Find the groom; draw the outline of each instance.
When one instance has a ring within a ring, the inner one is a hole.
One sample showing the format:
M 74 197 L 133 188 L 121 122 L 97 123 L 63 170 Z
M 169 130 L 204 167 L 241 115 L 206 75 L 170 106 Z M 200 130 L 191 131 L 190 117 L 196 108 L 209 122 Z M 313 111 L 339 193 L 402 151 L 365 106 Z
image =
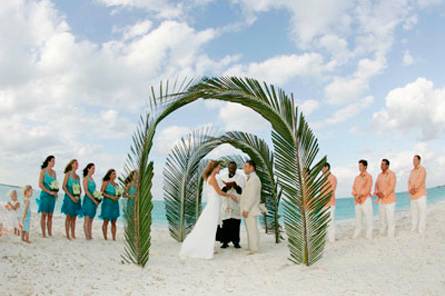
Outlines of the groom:
M 261 215 L 260 207 L 261 193 L 261 189 L 262 185 L 260 180 L 256 173 L 256 165 L 254 161 L 250 160 L 244 164 L 244 171 L 247 178 L 246 184 L 241 196 L 240 205 L 241 210 L 241 214 L 244 219 L 246 227 L 248 239 L 248 248 L 251 255 L 257 252 L 259 248 L 259 233 L 257 225 L 257 216 Z
M 239 198 L 243 190 L 245 179 L 237 170 L 237 166 L 235 162 L 231 161 L 228 165 L 227 173 L 222 175 L 221 178 L 224 183 L 222 191 L 230 193 L 237 197 L 237 200 L 231 199 L 223 199 L 221 209 L 222 227 L 218 227 L 217 234 L 217 240 L 221 242 L 222 244 L 221 248 L 227 248 L 229 243 L 232 242 L 235 248 L 240 249 L 240 231 L 241 215 L 240 211 Z

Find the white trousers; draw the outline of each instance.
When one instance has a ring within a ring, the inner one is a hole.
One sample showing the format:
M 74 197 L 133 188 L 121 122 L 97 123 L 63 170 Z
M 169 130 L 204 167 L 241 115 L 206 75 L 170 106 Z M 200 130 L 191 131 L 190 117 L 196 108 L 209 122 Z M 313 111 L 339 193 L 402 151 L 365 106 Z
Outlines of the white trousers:
M 259 233 L 257 225 L 257 217 L 255 216 L 247 216 L 249 217 L 244 219 L 246 227 L 248 242 L 248 248 L 250 252 L 254 253 L 258 251 L 259 247 Z
M 331 206 L 330 209 L 330 221 L 328 227 L 327 233 L 329 242 L 335 242 L 335 206 Z
M 372 199 L 370 198 L 366 198 L 365 202 L 362 204 L 356 204 L 355 207 L 355 225 L 354 238 L 356 238 L 360 236 L 362 229 L 363 219 L 366 224 L 366 238 L 368 239 L 372 239 L 373 225 L 373 214 Z
M 395 234 L 395 222 L 394 218 L 395 208 L 395 201 L 394 203 L 388 204 L 384 204 L 380 203 L 379 206 L 379 219 L 380 231 L 380 235 L 385 235 L 386 231 L 388 236 L 389 237 L 393 238 Z
M 426 196 L 423 196 L 415 200 L 411 200 L 410 206 L 411 210 L 412 231 L 417 231 L 421 234 L 423 234 L 425 230 L 426 218 L 426 205 L 427 203 Z

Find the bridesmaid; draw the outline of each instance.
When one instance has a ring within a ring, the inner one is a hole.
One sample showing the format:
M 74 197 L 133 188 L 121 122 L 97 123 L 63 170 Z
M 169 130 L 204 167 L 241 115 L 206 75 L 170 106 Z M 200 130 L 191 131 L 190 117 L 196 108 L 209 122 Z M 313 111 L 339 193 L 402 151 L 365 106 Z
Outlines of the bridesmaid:
M 42 237 L 46 239 L 46 230 L 48 231 L 48 235 L 52 237 L 52 221 L 55 204 L 59 189 L 58 188 L 56 172 L 54 171 L 55 161 L 55 157 L 51 155 L 46 158 L 41 167 L 39 179 L 39 187 L 41 190 L 38 211 L 41 215 L 40 226 L 41 224 Z
M 82 214 L 81 204 L 80 197 L 81 196 L 80 179 L 77 173 L 78 167 L 78 161 L 74 159 L 69 162 L 64 171 L 65 176 L 62 187 L 65 193 L 65 194 L 61 210 L 66 216 L 65 222 L 65 226 L 66 236 L 68 240 L 76 239 L 75 232 L 76 220 L 77 216 Z M 70 231 L 71 233 L 71 239 L 70 236 Z
M 24 206 L 23 213 L 21 221 L 22 229 L 21 237 L 23 242 L 31 243 L 30 238 L 29 240 L 30 226 L 31 215 L 30 204 L 30 200 L 33 193 L 33 189 L 30 185 L 26 185 L 24 189 Z
M 127 218 L 129 214 L 133 212 L 134 206 L 134 199 L 136 195 L 137 191 L 138 174 L 137 170 L 133 170 L 126 179 L 124 183 L 125 183 L 125 196 L 127 199 L 127 205 L 125 213 L 127 213 L 125 215 Z
M 96 184 L 93 178 L 95 171 L 95 167 L 94 163 L 90 163 L 83 169 L 83 186 L 85 193 L 83 200 L 82 208 L 84 216 L 84 230 L 85 236 L 87 240 L 92 240 L 92 224 L 95 217 L 97 208 L 99 204 L 99 202 L 94 195 L 96 191 Z
M 101 192 L 104 198 L 102 203 L 101 210 L 101 217 L 104 221 L 102 227 L 103 235 L 105 240 L 107 240 L 107 236 L 108 224 L 111 220 L 111 227 L 112 239 L 116 241 L 116 222 L 120 214 L 119 211 L 119 203 L 118 201 L 120 197 L 118 194 L 118 185 L 116 182 L 117 175 L 115 169 L 110 169 L 106 174 L 103 179 L 102 187 L 101 188 Z

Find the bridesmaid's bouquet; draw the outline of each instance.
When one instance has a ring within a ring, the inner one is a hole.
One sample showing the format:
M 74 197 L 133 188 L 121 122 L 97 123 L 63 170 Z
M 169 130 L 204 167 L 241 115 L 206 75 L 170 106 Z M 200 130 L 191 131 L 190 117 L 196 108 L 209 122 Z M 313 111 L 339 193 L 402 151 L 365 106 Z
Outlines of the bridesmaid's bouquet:
M 72 188 L 73 192 L 73 194 L 76 198 L 80 198 L 81 189 L 80 184 L 73 184 Z
M 97 191 L 96 190 L 93 194 L 93 196 L 98 203 L 100 203 L 101 202 L 103 198 L 101 192 Z
M 49 185 L 50 192 L 51 191 L 57 193 L 59 192 L 59 185 L 57 180 L 52 181 Z
M 119 188 L 116 189 L 116 193 L 117 197 L 121 197 L 124 193 L 124 190 L 123 189 L 119 187 Z

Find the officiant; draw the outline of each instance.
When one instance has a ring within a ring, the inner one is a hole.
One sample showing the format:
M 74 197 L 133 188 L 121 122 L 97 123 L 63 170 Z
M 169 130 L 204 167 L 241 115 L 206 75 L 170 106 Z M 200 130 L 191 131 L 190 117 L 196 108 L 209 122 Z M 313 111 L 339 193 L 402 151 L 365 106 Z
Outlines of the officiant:
M 237 199 L 232 199 L 226 198 L 222 200 L 221 209 L 222 227 L 218 226 L 217 235 L 216 239 L 222 243 L 221 248 L 227 248 L 230 242 L 232 242 L 235 248 L 241 248 L 240 244 L 240 228 L 241 220 L 240 205 L 239 203 L 241 194 L 245 185 L 245 176 L 237 170 L 237 164 L 234 162 L 230 162 L 226 171 L 222 173 L 220 178 L 224 184 L 222 188 L 222 191 L 230 193 L 237 197 Z

